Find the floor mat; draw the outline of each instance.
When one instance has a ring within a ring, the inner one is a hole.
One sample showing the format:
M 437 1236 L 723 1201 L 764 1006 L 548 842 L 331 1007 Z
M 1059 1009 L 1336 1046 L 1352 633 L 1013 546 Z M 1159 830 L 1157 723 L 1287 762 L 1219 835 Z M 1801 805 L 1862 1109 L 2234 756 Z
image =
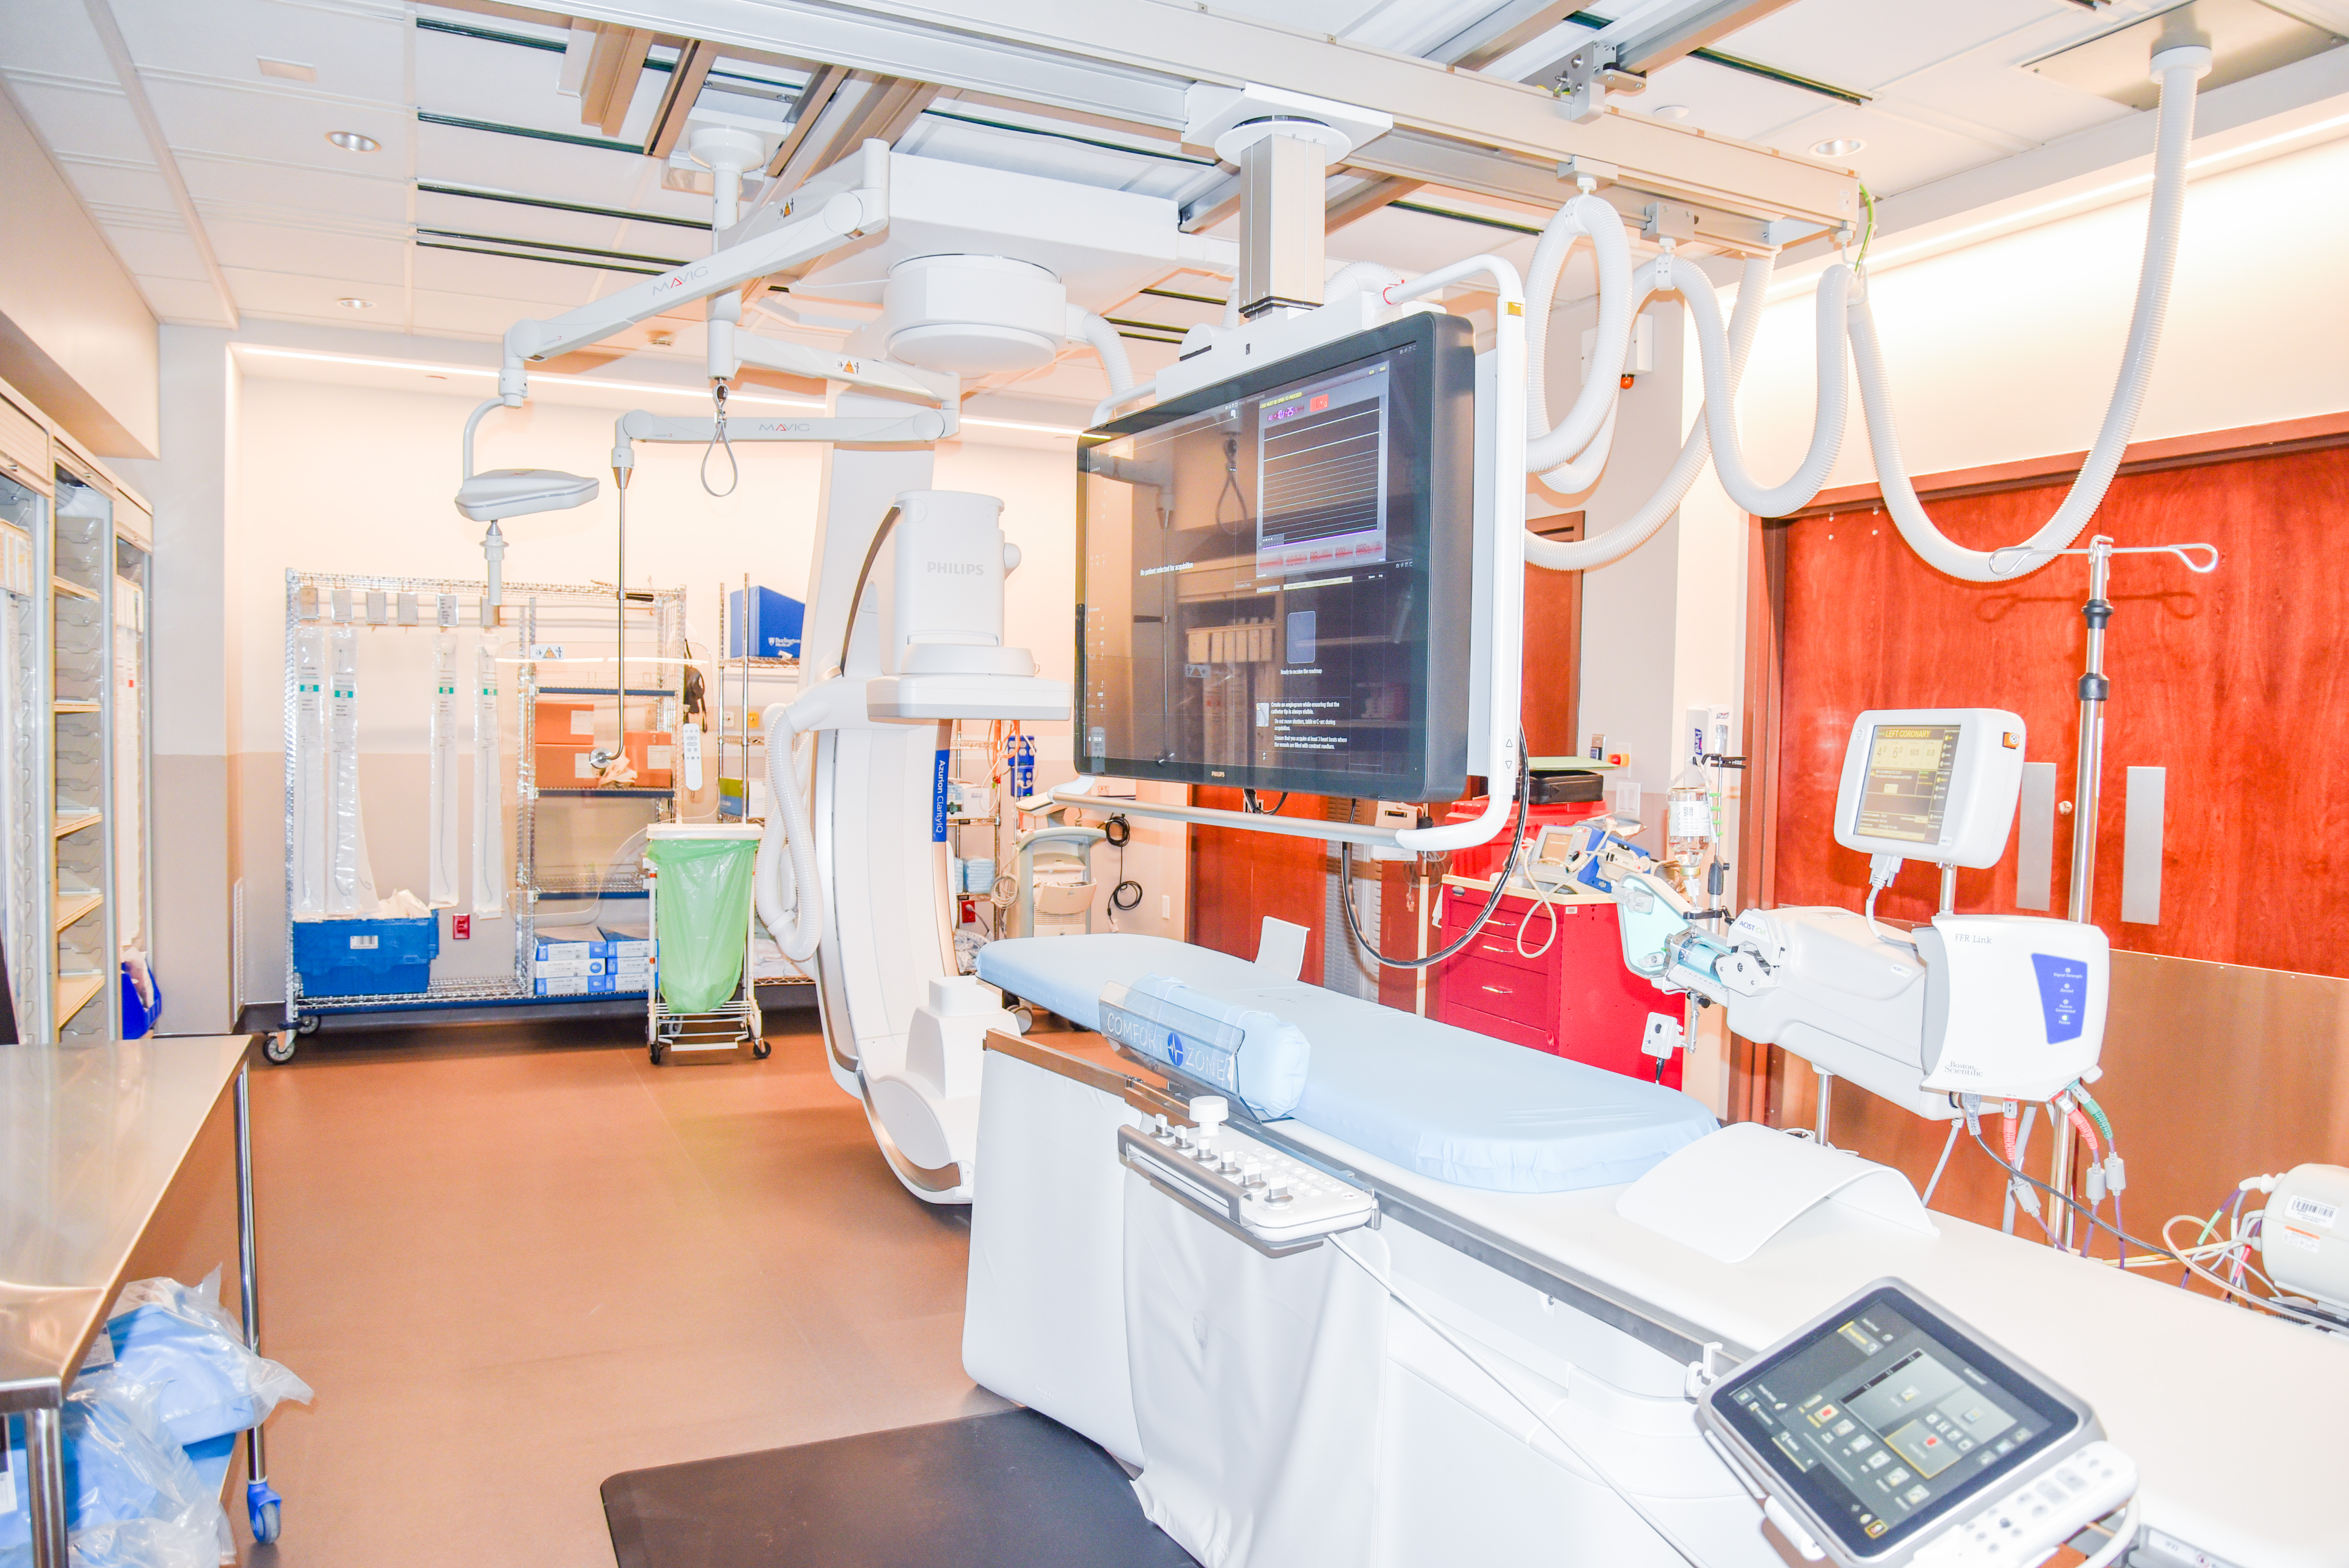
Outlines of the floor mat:
M 1194 1559 L 1143 1515 L 1123 1468 L 1103 1450 L 1063 1426 L 1022 1408 L 956 1420 L 615 1475 L 600 1488 L 619 1568 L 793 1568 L 822 1563 L 833 1568 L 1197 1568 Z

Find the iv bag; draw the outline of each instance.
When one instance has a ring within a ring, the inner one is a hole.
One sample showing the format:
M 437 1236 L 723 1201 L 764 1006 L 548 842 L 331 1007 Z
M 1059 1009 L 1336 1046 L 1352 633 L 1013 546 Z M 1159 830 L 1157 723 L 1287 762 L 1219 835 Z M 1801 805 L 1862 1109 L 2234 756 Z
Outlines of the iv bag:
M 372 915 L 378 902 L 367 852 L 359 795 L 358 737 L 356 686 L 356 631 L 343 626 L 331 633 L 331 671 L 327 705 L 327 827 L 331 845 L 326 881 L 326 912 L 333 915 Z
M 506 909 L 503 870 L 499 714 L 496 659 L 491 640 L 484 636 L 477 650 L 474 717 L 473 913 L 487 916 L 503 915 Z
M 322 772 L 326 741 L 325 633 L 321 627 L 302 625 L 293 633 L 295 695 L 293 771 L 293 913 L 297 916 L 316 916 L 326 913 L 326 818 Z
M 456 744 L 458 706 L 456 664 L 458 638 L 451 633 L 440 633 L 434 636 L 433 693 L 429 733 L 429 903 L 431 908 L 451 907 L 458 903 L 457 882 L 459 857 Z

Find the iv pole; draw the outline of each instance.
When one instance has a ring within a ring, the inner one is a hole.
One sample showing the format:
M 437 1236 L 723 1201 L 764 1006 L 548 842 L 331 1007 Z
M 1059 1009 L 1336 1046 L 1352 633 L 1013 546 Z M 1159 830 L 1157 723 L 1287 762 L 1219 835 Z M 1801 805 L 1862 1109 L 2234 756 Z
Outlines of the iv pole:
M 1992 552 L 1994 557 L 2014 553 L 2087 556 L 2089 563 L 2089 593 L 2080 611 L 2087 629 L 2085 668 L 2076 684 L 2080 711 L 2075 780 L 2075 809 L 2067 918 L 2078 923 L 2091 923 L 2100 807 L 2105 716 L 2111 686 L 2105 670 L 2106 633 L 2115 609 L 2106 596 L 2112 559 L 2116 554 L 2165 553 L 2176 555 L 2191 572 L 2206 575 L 2220 563 L 2218 550 L 2208 542 L 2128 547 L 2116 547 L 2109 536 L 2097 533 L 2085 547 L 2043 552 L 2018 546 Z M 2069 1192 L 2073 1140 L 2059 1122 L 2052 1129 L 2049 1184 L 2059 1192 Z M 2059 1243 L 2069 1245 L 2074 1217 L 2067 1205 L 2062 1208 Z M 2207 562 L 2198 564 L 2192 552 L 2207 552 Z

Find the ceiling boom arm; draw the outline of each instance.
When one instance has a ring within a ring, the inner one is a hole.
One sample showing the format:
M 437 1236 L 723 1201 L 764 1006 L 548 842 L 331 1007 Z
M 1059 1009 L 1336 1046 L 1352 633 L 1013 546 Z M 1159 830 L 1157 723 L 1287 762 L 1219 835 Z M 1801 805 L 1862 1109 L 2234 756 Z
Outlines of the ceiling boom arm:
M 779 209 L 781 221 L 772 231 L 660 274 L 612 295 L 548 319 L 519 321 L 505 333 L 499 393 L 508 407 L 518 407 L 527 395 L 526 364 L 591 345 L 682 304 L 732 290 L 748 282 L 825 253 L 846 240 L 878 232 L 888 222 L 888 146 L 879 140 L 867 140 L 854 159 L 843 160 L 826 178 L 809 182 Z

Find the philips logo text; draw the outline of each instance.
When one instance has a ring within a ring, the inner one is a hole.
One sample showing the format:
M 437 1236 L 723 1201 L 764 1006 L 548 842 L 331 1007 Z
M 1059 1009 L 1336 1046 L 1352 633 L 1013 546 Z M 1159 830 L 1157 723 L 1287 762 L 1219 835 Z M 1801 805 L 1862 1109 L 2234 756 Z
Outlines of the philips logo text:
M 958 576 L 974 576 L 986 574 L 986 568 L 982 563 L 932 561 L 926 563 L 926 570 L 931 573 Z

